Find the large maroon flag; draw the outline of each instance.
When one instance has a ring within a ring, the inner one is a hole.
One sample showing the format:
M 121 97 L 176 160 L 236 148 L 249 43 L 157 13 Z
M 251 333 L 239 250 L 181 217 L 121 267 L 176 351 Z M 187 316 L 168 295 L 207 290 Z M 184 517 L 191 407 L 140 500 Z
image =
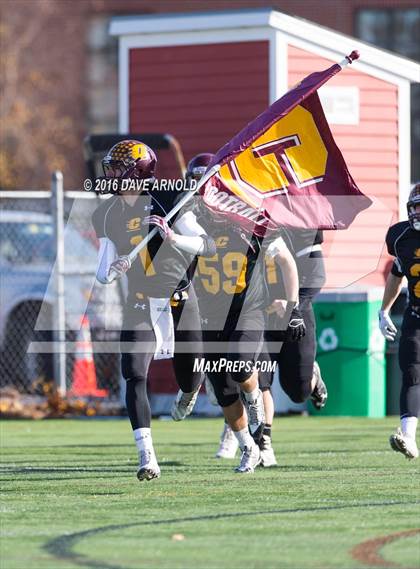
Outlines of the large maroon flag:
M 368 207 L 372 202 L 357 187 L 334 140 L 323 111 L 317 92 L 322 85 L 359 55 L 353 51 L 341 64 L 335 64 L 326 70 L 310 74 L 254 120 L 218 151 L 208 169 L 216 165 L 221 167 L 200 190 L 206 204 L 211 210 L 227 216 L 233 221 L 263 234 L 266 229 L 283 225 L 306 228 L 341 229 L 348 227 L 358 213 Z

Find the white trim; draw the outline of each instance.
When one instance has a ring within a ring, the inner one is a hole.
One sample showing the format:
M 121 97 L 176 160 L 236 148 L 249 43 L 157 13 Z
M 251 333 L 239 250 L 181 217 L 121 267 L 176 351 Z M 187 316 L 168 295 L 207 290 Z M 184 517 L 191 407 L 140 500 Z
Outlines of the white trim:
M 276 101 L 283 94 L 288 90 L 287 78 L 288 72 L 288 60 L 287 43 L 283 34 L 274 29 L 270 29 L 270 36 L 269 63 L 269 103 L 270 105 Z
M 296 36 L 286 36 L 288 44 L 295 47 L 308 51 L 319 56 L 330 60 L 332 64 L 339 61 L 342 56 L 343 52 L 349 52 L 353 49 L 359 49 L 361 55 L 361 59 L 355 61 L 351 64 L 351 68 L 376 78 L 395 84 L 399 84 L 402 80 L 406 81 L 408 79 L 402 79 L 394 74 L 382 68 L 376 67 L 371 65 L 365 61 L 365 52 L 359 41 L 355 39 L 352 43 L 352 48 L 344 49 L 337 49 L 337 45 L 333 48 L 325 47 L 318 44 L 309 39 L 300 38 Z M 388 53 L 382 52 L 382 62 Z M 345 68 L 343 72 L 345 73 Z
M 218 43 L 234 43 L 252 41 L 269 41 L 271 38 L 270 29 L 266 27 L 255 27 L 244 30 L 235 28 L 227 28 L 216 32 L 210 31 L 199 32 L 195 31 L 187 32 L 182 34 L 170 32 L 163 35 L 159 34 L 155 34 L 122 36 L 120 39 L 129 48 L 156 47 L 187 45 L 198 45 Z
M 316 245 L 312 245 L 308 246 L 297 252 L 296 252 L 295 256 L 299 258 L 299 257 L 306 256 L 306 255 L 316 251 L 322 251 L 322 248 L 320 244 L 314 244 Z
M 278 78 L 279 74 L 278 59 L 278 49 L 277 34 L 275 30 L 271 29 L 270 31 L 269 52 L 268 60 L 269 68 L 269 81 L 268 102 L 267 106 L 271 105 L 278 97 Z
M 276 55 L 277 77 L 275 100 L 279 99 L 282 96 L 289 90 L 288 77 L 289 65 L 287 36 L 281 32 L 277 31 L 275 32 L 276 38 Z
M 253 9 L 255 10 L 223 11 L 205 12 L 175 13 L 156 15 L 126 16 L 118 16 L 111 19 L 109 33 L 115 36 L 122 36 L 142 34 L 165 34 L 169 32 L 174 32 L 178 33 L 183 32 L 212 30 L 213 31 L 223 30 L 227 28 L 252 28 L 260 26 L 268 27 L 271 9 Z
M 407 217 L 406 205 L 411 187 L 411 151 L 410 128 L 411 117 L 410 110 L 410 84 L 406 82 L 401 82 L 398 89 L 398 178 L 399 216 L 399 220 L 405 220 Z
M 410 80 L 414 82 L 420 82 L 420 65 L 413 61 L 406 58 L 395 55 L 390 52 L 375 47 L 350 36 L 347 36 L 302 19 L 296 18 L 273 10 L 270 16 L 270 24 L 275 27 L 298 39 L 304 39 L 313 46 L 321 46 L 336 54 L 339 53 L 346 55 L 356 48 L 360 51 L 362 60 L 367 66 L 386 71 L 389 75 Z M 358 67 L 362 62 L 357 61 L 351 65 Z
M 118 104 L 119 112 L 119 133 L 123 134 L 129 132 L 129 45 L 127 38 L 120 38 L 119 43 L 119 52 L 118 56 L 119 60 L 119 67 L 118 71 L 119 75 Z
M 420 82 L 420 65 L 415 62 L 380 49 L 350 37 L 323 27 L 316 24 L 275 11 L 265 9 L 257 10 L 226 11 L 203 13 L 190 13 L 166 14 L 158 16 L 140 16 L 111 18 L 110 34 L 125 37 L 140 36 L 146 38 L 152 36 L 160 36 L 163 45 L 169 45 L 167 38 L 193 33 L 199 36 L 203 34 L 214 36 L 229 29 L 237 35 L 247 34 L 251 29 L 259 28 L 268 30 L 273 28 L 286 34 L 290 39 L 301 40 L 305 39 L 307 44 L 314 50 L 318 47 L 330 52 L 333 56 L 333 60 L 339 59 L 354 49 L 359 49 L 362 59 L 370 74 L 375 70 L 385 73 L 390 79 L 385 79 L 394 82 L 398 77 L 415 82 Z M 356 62 L 357 67 L 362 66 L 361 62 Z M 240 41 L 233 38 L 232 41 Z

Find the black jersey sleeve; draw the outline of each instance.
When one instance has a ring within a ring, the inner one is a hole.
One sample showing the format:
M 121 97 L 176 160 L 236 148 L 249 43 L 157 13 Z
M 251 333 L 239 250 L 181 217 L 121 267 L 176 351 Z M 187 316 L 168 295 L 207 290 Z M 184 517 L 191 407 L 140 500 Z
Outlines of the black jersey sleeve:
M 322 230 L 318 230 L 315 237 L 314 242 L 314 244 L 322 244 L 324 241 L 324 237 L 323 232 Z
M 395 258 L 393 264 L 391 268 L 391 272 L 394 276 L 399 277 L 403 277 L 404 275 L 401 265 L 398 259 L 399 258 Z
M 393 256 L 397 256 L 396 255 L 394 248 L 395 240 L 395 232 L 392 227 L 390 228 L 389 228 L 385 238 L 387 249 L 389 254 Z
M 105 210 L 103 206 L 105 204 L 101 204 L 92 214 L 92 224 L 98 239 L 106 237 L 105 220 Z
M 396 244 L 398 240 L 410 227 L 408 221 L 400 222 L 395 224 L 389 228 L 386 237 L 386 242 L 388 253 L 393 256 L 397 258 L 398 254 L 395 248 Z

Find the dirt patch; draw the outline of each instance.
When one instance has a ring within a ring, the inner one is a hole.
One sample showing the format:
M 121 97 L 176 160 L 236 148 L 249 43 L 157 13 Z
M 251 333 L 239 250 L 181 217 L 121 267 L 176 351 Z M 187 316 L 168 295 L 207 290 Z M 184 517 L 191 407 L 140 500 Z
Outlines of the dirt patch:
M 414 535 L 420 533 L 420 529 L 414 529 L 400 532 L 386 536 L 376 538 L 360 543 L 351 550 L 351 554 L 354 559 L 367 565 L 381 567 L 393 567 L 398 568 L 402 566 L 390 561 L 386 561 L 380 554 L 380 549 L 385 545 L 396 540 Z

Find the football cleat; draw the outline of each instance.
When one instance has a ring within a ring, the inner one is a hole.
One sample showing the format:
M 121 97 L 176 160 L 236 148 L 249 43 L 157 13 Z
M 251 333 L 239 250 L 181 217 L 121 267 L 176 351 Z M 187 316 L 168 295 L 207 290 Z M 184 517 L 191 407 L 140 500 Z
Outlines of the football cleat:
M 155 478 L 159 478 L 161 473 L 155 456 L 153 450 L 145 450 L 140 452 L 140 461 L 139 468 L 137 472 L 137 477 L 139 481 L 147 480 L 151 480 Z
M 318 410 L 322 409 L 325 405 L 327 401 L 328 397 L 328 393 L 327 388 L 321 376 L 321 372 L 318 364 L 315 360 L 313 368 L 313 374 L 316 378 L 316 383 L 313 391 L 311 395 L 311 400 L 315 408 Z
M 242 454 L 241 459 L 239 466 L 235 468 L 235 472 L 244 474 L 253 473 L 256 467 L 260 464 L 261 460 L 260 449 L 255 443 L 252 447 L 244 447 Z
M 234 459 L 239 445 L 237 439 L 229 425 L 226 422 L 221 436 L 219 448 L 216 454 L 216 458 L 229 459 Z
M 274 452 L 271 441 L 271 436 L 263 434 L 259 445 L 261 454 L 261 466 L 266 468 L 278 465 Z
M 185 393 L 181 390 L 179 390 L 171 410 L 171 415 L 174 421 L 180 421 L 184 419 L 191 414 L 197 399 L 200 387 L 196 391 L 189 393 Z
M 396 433 L 390 436 L 389 440 L 391 448 L 395 451 L 401 453 L 408 459 L 414 459 L 419 457 L 419 451 L 415 439 L 410 438 L 403 434 L 400 428 L 398 428 Z
M 262 393 L 259 389 L 257 399 L 251 402 L 247 401 L 243 393 L 241 394 L 243 402 L 247 410 L 248 418 L 249 430 L 251 435 L 256 443 L 258 444 L 262 436 L 263 431 L 265 424 L 265 417 L 263 400 Z

